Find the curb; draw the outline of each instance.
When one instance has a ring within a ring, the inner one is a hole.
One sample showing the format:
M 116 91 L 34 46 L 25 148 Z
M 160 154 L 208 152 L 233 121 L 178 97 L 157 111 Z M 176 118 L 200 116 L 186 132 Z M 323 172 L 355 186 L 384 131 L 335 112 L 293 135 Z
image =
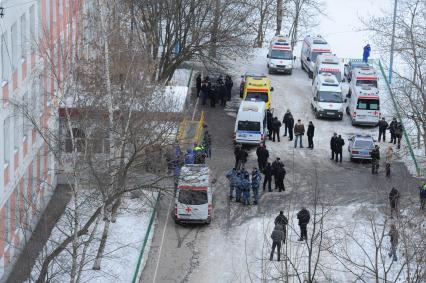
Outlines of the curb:
M 159 201 L 159 196 L 160 194 L 158 192 L 156 199 L 155 205 L 153 210 L 151 216 L 148 228 L 146 233 L 144 239 L 141 249 L 138 259 L 136 269 L 133 276 L 132 283 L 136 283 L 139 282 L 140 276 L 142 273 L 141 264 L 142 266 L 142 261 L 145 250 L 151 231 L 155 217 Z
M 403 130 L 404 138 L 409 149 L 410 155 L 415 165 L 416 171 L 418 177 L 421 176 L 421 169 L 418 164 L 417 160 L 415 156 L 410 142 L 407 133 L 406 133 L 404 124 L 395 99 L 394 95 L 384 71 L 383 64 L 382 66 L 381 60 L 377 60 L 378 62 L 379 67 L 386 84 L 394 106 L 394 108 L 396 111 L 398 119 L 400 120 L 403 127 Z

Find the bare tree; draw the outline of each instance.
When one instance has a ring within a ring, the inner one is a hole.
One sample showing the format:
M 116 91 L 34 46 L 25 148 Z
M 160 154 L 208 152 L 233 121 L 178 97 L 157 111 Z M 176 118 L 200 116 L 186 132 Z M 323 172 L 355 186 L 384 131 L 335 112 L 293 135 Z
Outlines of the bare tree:
M 277 35 L 281 34 L 282 25 L 283 15 L 283 8 L 284 10 L 283 4 L 283 0 L 276 0 L 276 6 L 277 4 L 276 13 L 276 32 L 275 34 Z

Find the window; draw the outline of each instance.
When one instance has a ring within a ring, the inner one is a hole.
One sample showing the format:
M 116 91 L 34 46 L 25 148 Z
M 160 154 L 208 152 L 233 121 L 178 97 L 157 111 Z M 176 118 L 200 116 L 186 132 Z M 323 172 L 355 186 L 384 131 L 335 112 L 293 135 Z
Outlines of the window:
M 8 117 L 4 120 L 4 129 L 3 127 L 4 135 L 4 149 L 3 147 L 4 153 L 4 163 L 9 163 L 10 161 L 11 150 L 10 135 L 10 129 L 11 125 L 10 124 L 11 119 L 12 118 Z
M 241 131 L 252 131 L 259 132 L 260 130 L 260 122 L 248 121 L 238 121 L 238 130 Z
M 379 104 L 379 100 L 375 99 L 358 99 L 357 108 L 357 109 L 364 110 L 380 110 Z
M 42 150 L 41 148 L 39 152 L 40 160 L 40 176 L 39 185 L 41 189 L 42 184 L 44 181 L 44 174 L 45 170 L 44 166 L 45 168 L 44 159 L 45 161 L 44 157 L 45 157 Z
M 319 102 L 323 102 L 338 103 L 342 103 L 343 101 L 342 97 L 340 92 L 333 92 L 325 91 L 321 91 L 318 93 L 319 98 Z
M 22 116 L 17 107 L 15 107 L 13 116 L 14 120 L 13 130 L 14 144 L 15 150 L 19 150 L 20 144 L 21 146 L 22 136 Z
M 245 100 L 249 101 L 253 99 L 255 99 L 257 101 L 261 101 L 268 102 L 268 93 L 264 92 L 248 92 L 246 96 Z
M 26 54 L 27 36 L 26 38 L 27 26 L 27 21 L 26 16 L 24 13 L 21 17 L 21 58 L 25 59 L 27 54 Z
M 15 188 L 14 193 L 14 219 L 15 229 L 16 231 L 19 227 L 20 229 L 20 187 L 19 185 Z
M 273 59 L 293 60 L 293 55 L 291 51 L 281 50 L 272 50 L 271 53 L 270 58 Z
M 10 200 L 8 200 L 5 205 L 5 221 L 4 219 L 5 225 L 5 241 L 6 243 L 10 243 Z
M 194 190 L 186 189 L 182 190 L 182 188 L 179 192 L 179 196 L 178 199 L 179 203 L 190 205 L 199 205 L 206 204 L 208 201 L 207 190 Z
M 32 189 L 31 196 L 32 196 L 31 200 L 32 204 L 35 204 L 36 202 L 37 194 L 37 190 L 39 182 L 39 181 L 37 178 L 37 158 L 34 158 L 32 164 Z
M 378 87 L 377 80 L 372 79 L 370 80 L 365 79 L 367 80 L 362 79 L 364 80 L 357 80 L 356 82 L 356 86 L 369 86 L 377 88 Z
M 8 48 L 8 41 L 7 32 L 4 32 L 1 38 L 1 47 L 2 71 L 2 77 L 4 81 L 5 81 L 9 80 L 10 76 L 10 60 Z
M 362 148 L 366 149 L 364 148 L 370 149 L 374 148 L 374 143 L 373 141 L 363 140 L 356 140 L 353 147 L 356 148 Z
M 35 51 L 35 30 L 36 21 L 35 20 L 35 8 L 33 4 L 30 8 L 29 13 L 29 22 L 30 36 L 30 40 L 31 52 L 34 53 Z
M 17 23 L 14 23 L 11 28 L 11 50 L 12 70 L 16 70 L 18 63 L 18 34 Z

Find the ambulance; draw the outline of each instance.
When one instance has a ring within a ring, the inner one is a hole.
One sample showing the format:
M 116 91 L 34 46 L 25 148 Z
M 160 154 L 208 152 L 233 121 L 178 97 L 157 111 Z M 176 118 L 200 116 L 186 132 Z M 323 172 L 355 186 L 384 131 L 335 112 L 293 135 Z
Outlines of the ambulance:
M 273 91 L 273 87 L 270 86 L 270 79 L 267 77 L 247 77 L 244 86 L 243 96 L 243 100 L 250 101 L 261 101 L 265 102 L 266 109 L 270 109 L 271 99 L 271 91 Z
M 173 217 L 176 223 L 201 223 L 210 224 L 212 217 L 212 207 L 213 185 L 210 169 L 204 164 L 187 164 L 181 168 L 180 174 L 178 178 L 178 183 L 175 194 L 175 207 L 173 211 Z
M 277 35 L 271 40 L 267 56 L 267 65 L 269 74 L 276 72 L 281 72 L 285 73 L 292 74 L 293 64 L 293 59 L 294 61 L 292 47 L 290 41 L 287 37 L 281 35 Z
M 313 78 L 313 74 L 316 60 L 318 55 L 323 54 L 330 53 L 332 52 L 330 47 L 326 40 L 320 36 L 309 36 L 309 35 L 304 38 L 301 54 L 301 68 L 308 72 L 310 78 Z
M 242 101 L 238 111 L 234 129 L 234 144 L 243 144 L 258 145 L 264 142 L 266 134 L 267 128 L 266 110 L 266 106 L 265 102 L 261 101 L 255 101 L 253 98 L 253 101 Z
M 321 73 L 316 76 L 312 89 L 313 97 L 312 96 L 311 106 L 316 118 L 333 118 L 337 119 L 342 120 L 344 111 L 344 103 L 347 101 L 343 97 L 340 83 L 333 73 Z
M 325 73 L 330 73 L 335 76 L 340 83 L 343 79 L 342 78 L 342 66 L 341 66 L 339 58 L 334 54 L 325 53 L 325 54 L 318 55 L 317 58 L 314 69 L 313 76 L 313 80 L 318 74 Z
M 356 92 L 356 89 L 362 86 L 369 86 L 376 89 L 378 92 L 378 83 L 379 77 L 377 72 L 375 68 L 371 66 L 365 66 L 367 67 L 356 68 L 352 70 L 352 76 L 350 82 L 349 91 L 349 95 L 354 92 Z
M 378 125 L 381 116 L 380 107 L 380 103 L 379 92 L 377 88 L 373 86 L 367 85 L 356 86 L 355 90 L 347 94 L 348 100 L 348 104 L 346 109 L 346 113 L 350 116 L 352 125 L 367 125 L 374 126 Z

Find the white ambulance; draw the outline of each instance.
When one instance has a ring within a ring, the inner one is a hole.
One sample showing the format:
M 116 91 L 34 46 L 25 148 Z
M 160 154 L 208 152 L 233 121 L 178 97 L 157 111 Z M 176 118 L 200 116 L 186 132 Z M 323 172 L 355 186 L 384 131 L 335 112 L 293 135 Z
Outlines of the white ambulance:
M 334 118 L 342 120 L 343 116 L 344 108 L 344 103 L 347 101 L 343 97 L 340 83 L 334 75 L 330 73 L 321 73 L 316 76 L 312 89 L 313 96 L 311 102 L 311 107 L 314 112 L 316 118 Z
M 356 86 L 355 90 L 347 94 L 348 99 L 348 104 L 346 109 L 346 113 L 351 117 L 352 125 L 367 125 L 374 126 L 378 125 L 381 116 L 380 107 L 380 103 L 379 92 L 377 88 L 372 86 L 366 85 Z
M 354 92 L 356 91 L 356 89 L 362 86 L 369 86 L 378 90 L 378 83 L 379 77 L 377 72 L 375 68 L 371 66 L 367 66 L 367 67 L 356 68 L 352 70 L 352 75 L 349 87 L 349 95 Z
M 308 36 L 304 38 L 301 54 L 301 67 L 308 72 L 310 78 L 314 77 L 313 76 L 314 68 L 316 60 L 318 55 L 332 52 L 330 47 L 326 40 L 320 36 Z
M 334 54 L 328 53 L 324 53 L 326 54 L 321 54 L 317 56 L 317 58 L 314 69 L 313 76 L 313 80 L 318 74 L 325 73 L 332 73 L 340 83 L 342 80 L 342 66 L 338 57 Z
M 242 101 L 238 111 L 234 129 L 234 144 L 246 144 L 257 145 L 264 142 L 267 128 L 266 110 L 266 106 L 265 102 L 261 101 L 255 101 L 253 98 L 253 101 Z
M 271 40 L 267 57 L 267 61 L 268 73 L 270 74 L 274 72 L 281 72 L 291 74 L 293 67 L 293 52 L 292 47 L 290 41 L 287 37 L 281 35 L 277 35 Z
M 176 223 L 203 223 L 210 224 L 212 217 L 212 205 L 213 183 L 209 168 L 204 164 L 187 164 L 181 168 L 180 174 L 178 178 L 178 184 L 175 195 L 175 207 L 173 212 L 173 216 Z

